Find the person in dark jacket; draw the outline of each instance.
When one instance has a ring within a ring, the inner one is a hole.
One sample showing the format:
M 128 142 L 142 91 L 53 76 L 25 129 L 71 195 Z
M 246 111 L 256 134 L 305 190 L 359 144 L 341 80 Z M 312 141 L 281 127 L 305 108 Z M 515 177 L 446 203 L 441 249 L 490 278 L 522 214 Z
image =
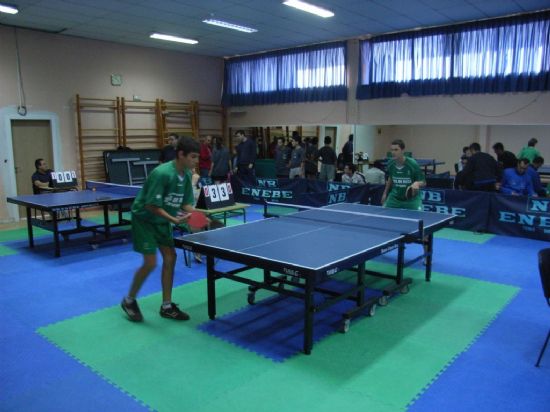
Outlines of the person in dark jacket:
M 240 140 L 240 142 L 237 146 L 237 165 L 238 173 L 241 177 L 248 176 L 254 176 L 254 168 L 256 160 L 256 144 L 254 139 L 246 136 L 243 130 L 238 130 L 235 135 L 237 140 Z
M 496 160 L 490 155 L 488 153 L 482 152 L 479 143 L 471 143 L 470 148 L 472 154 L 464 168 L 464 178 L 467 183 L 467 189 L 471 190 L 492 192 L 496 190 L 496 184 L 499 179 L 498 165 Z
M 517 159 L 515 155 L 511 152 L 505 150 L 503 144 L 497 141 L 492 147 L 497 157 L 498 164 L 500 169 L 502 170 L 510 168 L 515 168 L 517 164 Z

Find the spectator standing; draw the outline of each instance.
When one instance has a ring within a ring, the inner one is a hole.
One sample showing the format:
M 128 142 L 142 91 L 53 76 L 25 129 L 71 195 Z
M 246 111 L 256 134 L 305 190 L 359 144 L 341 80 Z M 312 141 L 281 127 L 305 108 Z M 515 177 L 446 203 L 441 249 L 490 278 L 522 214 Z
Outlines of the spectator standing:
M 464 168 L 464 178 L 468 185 L 466 188 L 470 190 L 485 191 L 491 192 L 496 190 L 496 184 L 498 176 L 498 165 L 496 160 L 490 155 L 488 153 L 482 152 L 479 143 L 475 142 L 470 145 L 470 149 L 472 154 Z
M 535 138 L 531 138 L 528 142 L 527 146 L 523 147 L 517 156 L 518 159 L 523 158 L 524 158 L 528 159 L 531 164 L 536 157 L 540 157 L 542 155 L 541 154 L 535 147 L 538 142 L 539 141 Z
M 212 172 L 212 151 L 211 146 L 212 140 L 212 136 L 208 135 L 201 139 L 199 158 L 199 169 L 201 178 L 210 177 Z
M 160 153 L 159 160 L 160 163 L 164 163 L 176 159 L 176 147 L 179 137 L 176 133 L 171 133 L 168 137 L 168 144 L 162 148 Z
M 228 148 L 223 145 L 223 140 L 219 137 L 215 137 L 213 141 L 214 144 L 212 156 L 212 171 L 211 175 L 212 179 L 216 182 L 224 182 L 227 180 L 231 170 L 231 157 Z
M 335 177 L 336 169 L 336 162 L 337 158 L 334 150 L 331 145 L 332 144 L 332 140 L 330 136 L 326 136 L 324 139 L 324 146 L 319 150 L 317 154 L 317 158 L 321 163 L 320 171 L 319 180 L 326 181 L 333 181 Z
M 278 178 L 289 178 L 289 166 L 290 158 L 292 150 L 287 146 L 285 144 L 283 137 L 277 137 L 277 145 L 274 152 L 275 160 L 275 164 L 276 174 Z

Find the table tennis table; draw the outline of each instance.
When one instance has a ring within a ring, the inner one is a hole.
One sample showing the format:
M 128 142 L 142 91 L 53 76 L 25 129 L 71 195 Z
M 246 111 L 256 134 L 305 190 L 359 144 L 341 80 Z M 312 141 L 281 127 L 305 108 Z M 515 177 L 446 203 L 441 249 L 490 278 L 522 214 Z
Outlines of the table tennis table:
M 34 248 L 34 240 L 33 227 L 35 226 L 53 232 L 55 258 L 60 256 L 60 234 L 65 240 L 72 234 L 87 232 L 92 232 L 95 238 L 98 233 L 103 235 L 103 240 L 110 240 L 121 236 L 115 236 L 110 230 L 115 227 L 129 225 L 130 221 L 124 219 L 122 214 L 124 207 L 133 201 L 141 187 L 89 181 L 86 184 L 86 190 L 24 195 L 7 198 L 7 202 L 16 204 L 26 208 L 27 224 L 29 247 Z M 92 207 L 103 207 L 103 224 L 86 224 L 80 216 L 80 210 Z M 118 222 L 113 224 L 109 218 L 109 208 L 114 206 L 118 212 Z M 39 219 L 32 216 L 32 209 L 50 214 L 51 219 Z M 60 216 L 65 212 L 74 210 L 76 215 L 74 219 Z M 60 228 L 60 223 L 67 221 L 74 222 L 73 224 L 69 224 L 69 228 Z M 94 247 L 100 242 L 97 238 L 91 242 Z
M 426 257 L 425 280 L 430 281 L 433 246 L 433 233 L 451 223 L 454 216 L 428 212 L 395 209 L 359 204 L 342 203 L 319 208 L 311 208 L 242 225 L 198 233 L 175 238 L 176 246 L 207 255 L 207 280 L 208 314 L 210 319 L 216 319 L 216 280 L 228 279 L 249 285 L 248 303 L 253 305 L 256 290 L 263 289 L 304 300 L 304 336 L 303 351 L 307 354 L 311 353 L 313 342 L 313 318 L 315 313 L 345 299 L 355 302 L 354 308 L 342 315 L 341 331 L 346 332 L 349 327 L 351 318 L 366 313 L 373 315 L 377 304 L 386 305 L 389 297 L 400 292 L 406 293 L 411 280 L 402 276 L 405 267 Z M 365 262 L 397 248 L 396 275 L 389 275 L 366 270 Z M 336 292 L 323 288 L 322 283 L 338 272 L 351 269 L 357 273 L 357 282 L 344 292 Z M 374 298 L 365 299 L 365 278 L 366 274 L 391 279 L 390 283 Z M 427 244 L 427 253 L 405 262 L 405 244 L 410 242 Z M 238 263 L 243 266 L 223 272 L 215 268 L 219 259 Z M 263 268 L 263 281 L 253 280 L 243 272 L 251 268 Z M 329 297 L 316 306 L 313 296 L 315 291 Z

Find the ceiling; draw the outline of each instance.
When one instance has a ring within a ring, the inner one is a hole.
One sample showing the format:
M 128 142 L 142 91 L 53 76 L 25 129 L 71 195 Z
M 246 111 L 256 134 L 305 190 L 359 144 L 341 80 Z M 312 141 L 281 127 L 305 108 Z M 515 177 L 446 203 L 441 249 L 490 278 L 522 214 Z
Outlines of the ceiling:
M 15 15 L 0 14 L 0 24 L 42 30 L 66 35 L 141 46 L 182 51 L 188 53 L 212 56 L 232 56 L 329 41 L 346 39 L 423 27 L 442 25 L 540 10 L 550 8 L 550 0 L 308 0 L 334 12 L 336 16 L 325 19 L 283 5 L 281 0 L 38 0 L 7 0 L 4 2 L 17 6 L 20 12 Z M 202 20 L 212 15 L 218 19 L 255 28 L 259 32 L 248 34 L 204 24 Z M 188 45 L 155 40 L 148 38 L 152 31 L 199 40 L 197 45 Z

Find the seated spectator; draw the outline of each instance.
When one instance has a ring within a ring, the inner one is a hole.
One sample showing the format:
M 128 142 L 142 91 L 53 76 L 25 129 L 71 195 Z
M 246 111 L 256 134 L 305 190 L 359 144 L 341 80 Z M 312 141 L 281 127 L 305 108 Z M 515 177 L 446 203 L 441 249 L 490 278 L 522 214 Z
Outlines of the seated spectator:
M 469 157 L 465 155 L 461 156 L 461 160 L 460 165 L 461 163 L 460 171 L 456 174 L 455 179 L 453 184 L 455 189 L 461 190 L 465 190 L 469 185 L 467 181 L 466 182 L 466 177 L 464 172 L 464 168 L 468 162 Z
M 373 166 L 368 168 L 364 175 L 366 183 L 377 184 L 385 184 L 385 174 L 383 170 L 384 167 L 381 162 L 378 160 L 374 162 Z
M 365 176 L 358 172 L 357 173 L 356 167 L 355 165 L 350 163 L 351 164 L 347 164 L 344 168 L 344 173 L 342 176 L 342 183 L 357 184 L 365 184 L 366 182 Z
M 530 175 L 526 173 L 529 166 L 529 160 L 525 158 L 519 158 L 516 168 L 511 168 L 505 169 L 501 183 L 500 192 L 507 194 L 522 196 L 531 196 L 536 195 L 534 191 Z
M 497 157 L 498 164 L 501 170 L 503 170 L 516 167 L 517 163 L 517 158 L 512 152 L 504 150 L 503 143 L 498 142 L 493 145 L 493 149 Z
M 42 193 L 44 191 L 48 191 L 52 190 L 52 185 L 51 176 L 52 170 L 48 168 L 47 164 L 45 160 L 41 158 L 35 160 L 35 166 L 36 170 L 31 177 L 33 189 L 33 193 L 36 194 Z
M 544 164 L 544 160 L 541 156 L 537 156 L 529 166 L 526 173 L 531 177 L 533 188 L 536 194 L 541 197 L 546 197 L 546 191 L 543 185 L 542 185 L 540 176 L 537 170 Z
M 489 154 L 481 151 L 481 146 L 477 142 L 470 145 L 470 150 L 472 154 L 468 160 L 464 168 L 465 181 L 469 185 L 465 188 L 469 190 L 486 191 L 491 192 L 496 190 L 496 184 L 499 173 L 497 161 Z

